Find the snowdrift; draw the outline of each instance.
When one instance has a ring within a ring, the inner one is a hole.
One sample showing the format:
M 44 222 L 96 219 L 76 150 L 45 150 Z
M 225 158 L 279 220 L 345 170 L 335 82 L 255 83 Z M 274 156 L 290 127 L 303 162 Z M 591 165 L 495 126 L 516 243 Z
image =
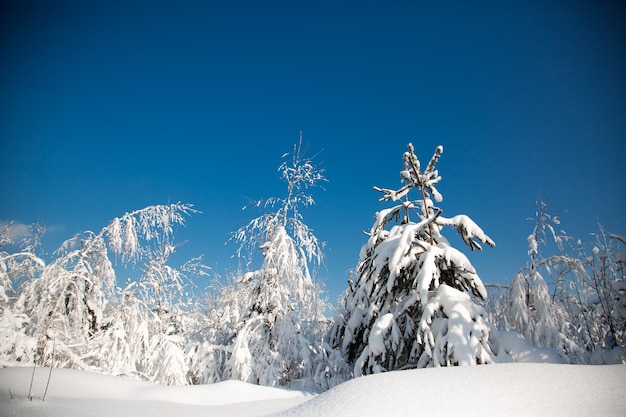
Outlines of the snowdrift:
M 0 416 L 12 415 L 33 417 L 42 416 L 76 417 L 93 416 L 139 417 L 144 416 L 156 417 L 165 416 L 226 416 L 241 417 L 267 415 L 292 407 L 314 396 L 307 392 L 260 386 L 237 381 L 227 381 L 210 385 L 186 386 L 161 386 L 146 382 L 82 371 L 66 369 L 54 369 L 52 375 L 45 401 L 42 401 L 49 372 L 49 368 L 37 368 L 32 391 L 33 400 L 29 402 L 28 395 L 33 368 L 22 367 L 0 369 Z
M 10 415 L 36 417 L 128 416 L 139 417 L 181 416 L 278 417 L 305 416 L 359 417 L 376 416 L 482 416 L 626 416 L 626 365 L 594 366 L 546 364 L 498 364 L 467 367 L 435 368 L 390 372 L 357 378 L 316 396 L 307 392 L 257 386 L 236 381 L 200 386 L 160 386 L 145 382 L 68 369 L 54 369 L 45 402 L 42 399 L 49 371 L 44 368 L 37 368 L 32 390 L 33 400 L 28 399 L 32 368 L 0 368 L 0 416 Z
M 432 368 L 382 373 L 354 379 L 336 387 L 309 401 L 279 415 L 280 417 L 309 416 L 323 417 L 404 416 L 470 417 L 505 416 L 626 416 L 626 365 L 599 366 L 536 364 L 522 364 L 498 364 L 466 367 Z

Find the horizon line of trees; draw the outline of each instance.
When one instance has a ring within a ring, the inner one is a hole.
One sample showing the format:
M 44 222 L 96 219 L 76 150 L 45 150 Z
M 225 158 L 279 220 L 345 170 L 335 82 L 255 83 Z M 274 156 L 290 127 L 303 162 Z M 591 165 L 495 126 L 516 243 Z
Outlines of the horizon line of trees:
M 310 191 L 326 181 L 323 170 L 306 157 L 301 138 L 291 154 L 285 154 L 279 171 L 287 187 L 285 195 L 254 203 L 263 212 L 231 236 L 238 246 L 237 254 L 247 267 L 201 297 L 189 288 L 193 278 L 212 274 L 198 257 L 175 269 L 167 262 L 176 249 L 174 230 L 197 211 L 189 204 L 156 205 L 122 215 L 97 232 L 84 231 L 63 243 L 48 264 L 38 254 L 44 229 L 36 224 L 29 240 L 13 243 L 9 224 L 0 233 L 0 366 L 27 365 L 76 368 L 142 379 L 163 384 L 203 384 L 235 379 L 257 384 L 322 391 L 354 377 L 379 372 L 423 367 L 460 366 L 514 361 L 516 357 L 506 335 L 515 332 L 538 348 L 551 348 L 563 362 L 581 364 L 626 363 L 626 280 L 624 276 L 626 238 L 600 230 L 591 248 L 557 228 L 561 220 L 549 214 L 545 202 L 538 201 L 533 231 L 528 238 L 528 261 L 506 286 L 484 285 L 468 258 L 445 238 L 441 231 L 454 228 L 471 250 L 482 250 L 482 245 L 495 246 L 495 242 L 465 213 L 445 218 L 440 207 L 443 198 L 436 188 L 442 178 L 435 167 L 444 150 L 440 145 L 424 167 L 410 144 L 403 156 L 401 189 L 374 187 L 391 206 L 377 212 L 367 240 L 360 251 L 360 259 L 330 319 L 323 315 L 328 306 L 310 268 L 321 264 L 323 245 L 303 221 L 301 209 L 315 203 Z M 142 276 L 119 286 L 112 261 L 141 266 Z M 251 259 L 259 249 L 263 260 L 255 267 Z M 552 241 L 557 253 L 543 253 Z

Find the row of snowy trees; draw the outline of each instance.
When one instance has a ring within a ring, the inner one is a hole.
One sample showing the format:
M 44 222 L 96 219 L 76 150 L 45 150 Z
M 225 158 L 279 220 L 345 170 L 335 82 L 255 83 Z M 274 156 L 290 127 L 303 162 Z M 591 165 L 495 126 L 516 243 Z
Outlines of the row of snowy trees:
M 278 169 L 288 186 L 286 196 L 257 202 L 256 206 L 264 206 L 264 213 L 236 232 L 232 238 L 240 245 L 238 253 L 243 259 L 250 251 L 261 250 L 263 259 L 260 269 L 243 271 L 202 300 L 187 287 L 192 278 L 212 272 L 198 259 L 193 259 L 179 268 L 172 268 L 167 261 L 176 248 L 173 238 L 174 228 L 184 225 L 185 217 L 197 212 L 190 204 L 175 204 L 148 207 L 115 219 L 98 233 L 84 232 L 65 242 L 55 253 L 55 260 L 48 264 L 36 254 L 42 229 L 16 253 L 9 253 L 3 249 L 13 246 L 9 225 L 2 231 L 0 245 L 0 359 L 3 364 L 21 363 L 87 369 L 145 379 L 163 384 L 210 383 L 232 378 L 265 385 L 305 386 L 314 390 L 313 381 L 321 344 L 328 325 L 320 285 L 313 280 L 309 267 L 321 263 L 323 245 L 302 220 L 301 209 L 315 203 L 308 190 L 324 181 L 323 173 L 304 157 L 301 140 L 292 154 Z M 113 262 L 141 266 L 141 276 L 121 287 L 117 283 Z
M 185 282 L 190 274 L 203 274 L 207 272 L 198 260 L 192 260 L 177 270 L 168 266 L 166 262 L 175 249 L 172 239 L 175 226 L 184 224 L 185 216 L 196 212 L 191 205 L 172 204 L 144 208 L 115 219 L 98 233 L 82 232 L 67 241 L 55 252 L 56 258 L 49 265 L 36 255 L 36 245 L 27 245 L 22 252 L 11 254 L 0 251 L 0 305 L 2 312 L 0 319 L 0 356 L 3 360 L 84 369 L 94 369 L 109 373 L 140 377 L 165 383 L 186 383 L 186 375 L 176 371 L 184 348 L 179 336 L 186 323 L 184 307 L 187 302 Z M 117 284 L 111 254 L 125 262 L 144 262 L 142 277 L 120 289 Z M 2 234 L 5 245 L 9 234 L 6 228 Z
M 440 146 L 423 168 L 411 144 L 404 155 L 400 189 L 375 188 L 391 206 L 378 212 L 354 272 L 331 320 L 323 314 L 328 307 L 310 270 L 321 263 L 323 246 L 303 220 L 302 209 L 315 203 L 310 190 L 326 181 L 323 171 L 304 155 L 301 140 L 278 170 L 287 186 L 285 197 L 255 202 L 264 212 L 233 234 L 241 261 L 250 260 L 260 249 L 263 261 L 256 270 L 251 260 L 241 272 L 220 283 L 203 299 L 188 287 L 194 277 L 212 274 L 199 257 L 175 269 L 167 261 L 177 248 L 173 238 L 175 228 L 184 225 L 186 217 L 198 212 L 190 205 L 180 203 L 150 207 L 123 215 L 98 232 L 82 232 L 62 245 L 48 264 L 38 255 L 42 228 L 37 226 L 29 241 L 18 246 L 11 241 L 10 224 L 0 234 L 0 360 L 4 366 L 18 363 L 94 370 L 167 384 L 201 384 L 233 379 L 259 384 L 323 390 L 358 375 L 406 368 L 484 364 L 512 359 L 500 339 L 501 331 L 516 331 L 537 346 L 553 348 L 564 360 L 574 363 L 625 362 L 626 286 L 623 269 L 626 258 L 617 245 L 625 239 L 602 233 L 589 255 L 582 245 L 554 228 L 559 219 L 548 214 L 545 205 L 540 202 L 535 227 L 529 238 L 529 262 L 506 287 L 485 286 L 466 256 L 441 234 L 445 228 L 455 229 L 471 250 L 496 245 L 466 214 L 444 217 L 437 185 L 441 180 L 436 165 L 444 150 Z M 142 271 L 139 278 L 120 286 L 112 262 L 134 265 Z M 557 244 L 557 255 L 544 256 L 541 250 L 549 239 Z

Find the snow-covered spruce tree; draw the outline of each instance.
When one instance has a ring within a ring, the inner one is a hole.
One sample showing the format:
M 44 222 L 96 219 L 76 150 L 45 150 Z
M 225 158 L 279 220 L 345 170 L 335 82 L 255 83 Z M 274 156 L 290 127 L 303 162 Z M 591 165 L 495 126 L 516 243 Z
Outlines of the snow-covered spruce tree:
M 467 216 L 462 214 L 447 219 L 433 203 L 442 201 L 442 197 L 435 187 L 441 179 L 435 166 L 444 149 L 440 145 L 423 171 L 413 147 L 410 143 L 404 157 L 404 169 L 400 172 L 404 185 L 397 190 L 373 188 L 383 194 L 381 201 L 392 201 L 400 203 L 377 213 L 368 240 L 361 250 L 356 282 L 341 302 L 344 306 L 328 333 L 330 346 L 340 350 L 353 371 L 354 376 L 405 368 L 479 364 L 493 362 L 493 355 L 488 344 L 489 328 L 485 320 L 486 314 L 480 306 L 474 303 L 469 292 L 482 299 L 487 295 L 484 286 L 466 256 L 450 245 L 440 232 L 444 226 L 454 226 L 470 249 L 482 249 L 476 239 L 491 246 L 496 244 Z M 418 200 L 408 199 L 411 191 L 418 192 Z
M 55 253 L 58 257 L 43 269 L 40 278 L 26 282 L 21 286 L 17 307 L 32 320 L 26 332 L 38 340 L 37 363 L 86 369 L 91 366 L 83 360 L 91 356 L 92 344 L 99 332 L 104 331 L 112 325 L 111 318 L 106 316 L 107 301 L 115 298 L 115 275 L 109 255 L 109 250 L 124 262 L 134 262 L 145 257 L 160 247 L 160 242 L 168 242 L 174 226 L 184 224 L 184 216 L 196 212 L 190 205 L 178 204 L 150 206 L 115 219 L 97 234 L 89 231 L 78 234 L 64 243 Z
M 300 386 L 308 384 L 312 381 L 317 351 L 326 328 L 326 321 L 324 317 L 325 304 L 320 297 L 320 287 L 313 281 L 309 268 L 309 263 L 319 264 L 322 259 L 322 246 L 311 230 L 302 220 L 301 208 L 311 205 L 315 202 L 307 190 L 325 180 L 322 170 L 315 167 L 311 159 L 303 157 L 302 138 L 289 159 L 279 166 L 279 171 L 287 185 L 287 195 L 282 198 L 272 198 L 258 205 L 270 210 L 235 232 L 234 239 L 240 243 L 238 254 L 244 249 L 258 245 L 263 252 L 263 263 L 259 269 L 244 274 L 238 280 L 236 293 L 247 301 L 235 315 L 239 318 L 231 343 L 232 351 L 225 365 L 224 379 L 236 379 L 271 386 Z

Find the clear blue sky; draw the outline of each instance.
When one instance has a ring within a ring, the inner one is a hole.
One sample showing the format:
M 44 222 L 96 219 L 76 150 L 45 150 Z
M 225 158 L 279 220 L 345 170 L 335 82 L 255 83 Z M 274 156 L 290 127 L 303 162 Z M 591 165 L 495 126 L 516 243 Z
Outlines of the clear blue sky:
M 260 213 L 240 210 L 249 200 L 282 195 L 286 190 L 276 171 L 283 153 L 291 150 L 300 132 L 327 173 L 326 190 L 314 190 L 317 205 L 304 211 L 304 220 L 326 244 L 326 267 L 318 273 L 333 302 L 346 285 L 347 271 L 355 265 L 376 211 L 385 207 L 371 186 L 396 187 L 407 142 L 414 143 L 419 157 L 428 160 L 437 144 L 446 148 L 439 164 L 444 215 L 469 214 L 496 242 L 498 247 L 469 255 L 484 282 L 506 282 L 526 261 L 526 238 L 531 230 L 536 197 L 543 194 L 554 212 L 566 209 L 562 225 L 569 233 L 588 241 L 600 222 L 613 232 L 625 234 L 626 78 L 625 10 L 613 1 L 445 2 L 445 7 L 431 2 L 225 2 L 203 1 L 46 2 L 9 0 L 0 5 L 0 161 L 0 220 L 14 219 L 20 223 L 46 222 L 49 229 L 45 242 L 49 251 L 79 230 L 98 230 L 116 216 L 148 205 L 179 201 L 195 204 L 204 214 L 191 217 L 178 239 L 188 241 L 178 255 L 188 258 L 204 253 L 206 262 L 222 275 L 236 268 L 233 245 L 224 245 L 230 233 Z

